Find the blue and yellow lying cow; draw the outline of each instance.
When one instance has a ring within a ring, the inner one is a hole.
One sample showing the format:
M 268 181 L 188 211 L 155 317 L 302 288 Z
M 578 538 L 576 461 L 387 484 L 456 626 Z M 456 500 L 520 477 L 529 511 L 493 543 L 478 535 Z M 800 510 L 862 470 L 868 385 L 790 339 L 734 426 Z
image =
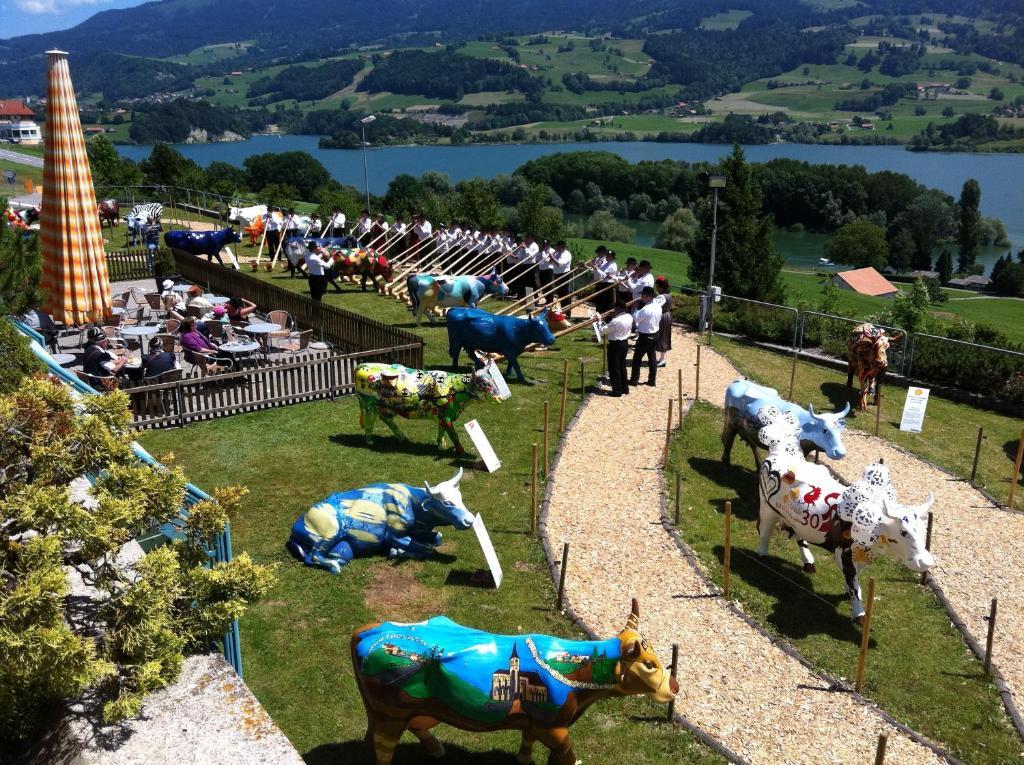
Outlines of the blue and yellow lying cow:
M 469 529 L 476 517 L 464 506 L 459 486 L 464 471 L 460 467 L 454 477 L 433 487 L 427 482 L 420 488 L 404 484 L 377 483 L 331 495 L 308 510 L 293 524 L 288 547 L 308 565 L 321 567 L 335 573 L 355 557 L 385 552 L 391 557 L 428 558 L 442 542 L 442 535 L 433 529 L 437 526 L 453 526 L 459 529 Z

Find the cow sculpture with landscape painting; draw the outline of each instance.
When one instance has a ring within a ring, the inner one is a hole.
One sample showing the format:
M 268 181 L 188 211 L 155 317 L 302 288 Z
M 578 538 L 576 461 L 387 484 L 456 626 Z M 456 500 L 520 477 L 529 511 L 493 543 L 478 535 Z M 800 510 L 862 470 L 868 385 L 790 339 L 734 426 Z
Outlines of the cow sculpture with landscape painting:
M 437 446 L 441 448 L 446 437 L 450 439 L 458 455 L 465 452 L 454 426 L 463 411 L 472 401 L 489 398 L 502 400 L 497 382 L 486 369 L 467 374 L 419 370 L 396 364 L 366 363 L 358 366 L 355 371 L 355 389 L 360 408 L 360 421 L 368 444 L 373 445 L 373 429 L 378 416 L 399 440 L 407 440 L 395 421 L 395 416 L 410 419 L 437 418 Z
M 672 701 L 680 687 L 640 632 L 638 601 L 634 599 L 624 628 L 617 635 L 606 640 L 581 641 L 536 634 L 498 635 L 460 625 L 443 616 L 412 624 L 387 622 L 367 625 L 354 630 L 351 643 L 352 663 L 369 722 L 365 741 L 374 749 L 376 765 L 388 765 L 403 731 L 410 730 L 434 759 L 446 756 L 444 746 L 430 731 L 441 722 L 468 731 L 519 730 L 523 737 L 515 762 L 530 765 L 535 740 L 549 748 L 557 765 L 577 765 L 568 729 L 593 703 L 610 698 L 644 695 L 659 705 Z
M 433 486 L 426 482 L 422 488 L 404 484 L 379 483 L 331 495 L 307 510 L 293 525 L 288 547 L 308 565 L 322 567 L 335 574 L 354 558 L 383 552 L 392 558 L 425 559 L 442 544 L 442 535 L 434 529 L 438 526 L 451 526 L 463 530 L 472 527 L 475 517 L 464 505 L 460 489 L 463 469 L 459 468 L 453 478 Z
M 485 294 L 504 296 L 508 294 L 508 287 L 497 273 L 493 271 L 486 276 L 476 276 L 466 275 L 452 276 L 425 274 L 410 275 L 407 280 L 408 293 L 412 303 L 413 314 L 418 325 L 425 313 L 433 324 L 434 322 L 432 311 L 435 307 L 464 307 L 474 308 Z
M 729 465 L 732 446 L 737 435 L 749 445 L 754 455 L 755 464 L 761 463 L 757 449 L 768 446 L 758 440 L 758 432 L 781 412 L 788 412 L 793 414 L 800 426 L 800 443 L 805 455 L 813 451 L 822 451 L 831 459 L 842 459 L 846 453 L 841 437 L 850 408 L 848 403 L 842 411 L 831 414 L 817 414 L 810 403 L 807 410 L 782 399 L 776 390 L 741 379 L 730 384 L 726 391 L 722 439 L 724 448 L 722 460 Z
M 508 359 L 507 375 L 515 374 L 520 383 L 527 381 L 519 365 L 518 357 L 529 344 L 551 345 L 556 340 L 548 325 L 547 311 L 543 310 L 525 319 L 503 315 L 496 315 L 480 309 L 466 308 L 451 308 L 446 318 L 452 367 L 457 367 L 461 350 L 465 349 L 478 368 L 482 363 L 475 352 L 498 353 Z
M 878 405 L 882 379 L 888 367 L 888 348 L 903 339 L 903 334 L 899 332 L 891 336 L 887 335 L 884 329 L 869 323 L 864 323 L 852 328 L 848 340 L 848 372 L 847 387 L 851 387 L 855 373 L 859 381 L 859 408 L 863 411 L 867 411 L 869 395 L 874 397 L 874 405 Z
M 800 427 L 792 413 L 780 413 L 758 433 L 760 442 L 768 445 L 768 452 L 759 469 L 758 555 L 767 556 L 772 532 L 779 526 L 796 536 L 806 572 L 814 572 L 814 559 L 809 546 L 815 545 L 831 552 L 843 574 L 854 617 L 862 622 L 865 611 L 858 580 L 858 572 L 880 554 L 887 555 L 901 562 L 912 571 L 923 572 L 934 566 L 934 558 L 927 548 L 925 535 L 928 512 L 933 502 L 932 494 L 919 506 L 905 506 L 898 501 L 886 465 L 877 462 L 866 467 L 860 480 L 848 487 L 837 481 L 826 467 L 806 461 L 800 447 Z

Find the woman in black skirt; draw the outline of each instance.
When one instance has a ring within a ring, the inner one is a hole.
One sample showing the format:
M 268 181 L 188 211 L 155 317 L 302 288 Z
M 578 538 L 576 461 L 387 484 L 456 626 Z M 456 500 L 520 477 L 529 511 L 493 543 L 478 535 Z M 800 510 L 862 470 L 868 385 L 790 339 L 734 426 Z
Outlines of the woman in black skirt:
M 658 354 L 657 361 L 658 367 L 664 367 L 666 363 L 666 355 L 671 348 L 672 326 L 672 316 L 671 311 L 673 303 L 669 282 L 663 275 L 655 280 L 656 301 L 661 303 L 662 313 L 659 326 L 659 335 L 657 347 Z

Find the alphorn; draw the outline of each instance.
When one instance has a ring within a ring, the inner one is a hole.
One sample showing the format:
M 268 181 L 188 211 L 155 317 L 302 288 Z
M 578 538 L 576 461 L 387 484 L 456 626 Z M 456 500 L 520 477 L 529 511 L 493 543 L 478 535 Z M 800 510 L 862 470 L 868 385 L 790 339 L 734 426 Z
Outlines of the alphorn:
M 557 338 L 582 328 L 587 327 L 597 322 L 614 313 L 614 308 L 601 314 L 598 314 L 584 321 L 552 334 L 556 338 Z
M 513 277 L 517 278 L 529 272 L 531 267 L 537 266 L 534 261 L 527 261 L 523 260 L 514 264 L 502 274 L 502 278 L 508 283 Z M 478 301 L 478 305 L 493 296 L 493 293 L 482 296 L 481 301 Z
M 489 261 L 485 261 L 483 269 L 474 269 L 470 272 L 466 267 L 475 260 L 479 258 L 482 253 L 472 252 L 470 253 L 465 253 L 460 257 L 453 261 L 446 263 L 446 270 L 433 269 L 438 271 L 435 275 L 441 275 L 449 271 L 452 275 L 459 275 L 460 270 L 467 273 L 471 273 L 475 274 L 478 270 L 486 270 L 497 264 L 505 255 L 499 254 Z M 397 291 L 396 289 L 396 294 L 402 294 L 407 292 L 405 285 L 401 285 Z M 431 270 L 421 270 L 419 274 L 430 274 Z
M 617 287 L 617 282 L 606 283 L 596 289 L 591 294 L 573 301 L 567 306 L 561 307 L 561 310 L 567 314 L 574 308 L 611 289 Z M 591 282 L 566 297 L 567 300 L 595 285 L 601 285 L 601 282 Z
M 435 250 L 433 257 L 429 260 L 417 263 L 415 262 L 407 263 L 408 267 L 402 272 L 396 280 L 398 282 L 390 292 L 391 295 L 397 298 L 404 299 L 403 296 L 407 292 L 406 281 L 413 273 L 429 273 L 435 269 L 448 257 L 448 253 L 440 253 Z
M 405 250 L 399 255 L 408 262 L 413 255 L 423 250 L 426 245 L 434 240 L 434 233 L 430 236 L 419 240 L 413 245 Z M 388 294 L 393 294 L 394 287 L 401 282 L 402 278 L 418 266 L 414 264 L 404 270 L 387 285 Z
M 524 305 L 532 301 L 536 301 L 542 297 L 549 301 L 551 296 L 555 294 L 557 290 L 584 272 L 580 269 L 573 269 L 568 272 L 544 287 L 535 291 L 530 295 L 512 304 L 503 307 L 496 312 L 498 315 L 507 314 L 514 310 L 518 310 Z

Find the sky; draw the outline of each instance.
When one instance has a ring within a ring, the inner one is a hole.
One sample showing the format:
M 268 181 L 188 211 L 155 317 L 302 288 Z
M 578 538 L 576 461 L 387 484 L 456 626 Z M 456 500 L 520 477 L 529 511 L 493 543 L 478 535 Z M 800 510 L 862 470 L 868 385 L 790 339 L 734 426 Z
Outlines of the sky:
M 97 12 L 110 9 L 136 6 L 148 0 L 0 0 L 0 38 L 5 38 L 52 31 L 71 27 L 85 20 Z

